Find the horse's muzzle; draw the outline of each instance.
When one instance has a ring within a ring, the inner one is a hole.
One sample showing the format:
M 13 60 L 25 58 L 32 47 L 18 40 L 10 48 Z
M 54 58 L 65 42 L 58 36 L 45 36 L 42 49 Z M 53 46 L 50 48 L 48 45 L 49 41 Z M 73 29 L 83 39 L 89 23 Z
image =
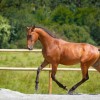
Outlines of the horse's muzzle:
M 33 46 L 28 46 L 28 49 L 31 50 L 33 49 Z

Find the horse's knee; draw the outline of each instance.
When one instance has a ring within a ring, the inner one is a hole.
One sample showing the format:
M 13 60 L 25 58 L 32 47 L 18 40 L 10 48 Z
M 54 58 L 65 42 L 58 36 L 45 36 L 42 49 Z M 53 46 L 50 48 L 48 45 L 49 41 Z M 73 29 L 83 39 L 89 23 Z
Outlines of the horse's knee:
M 38 73 L 41 71 L 41 67 L 38 67 L 37 72 Z

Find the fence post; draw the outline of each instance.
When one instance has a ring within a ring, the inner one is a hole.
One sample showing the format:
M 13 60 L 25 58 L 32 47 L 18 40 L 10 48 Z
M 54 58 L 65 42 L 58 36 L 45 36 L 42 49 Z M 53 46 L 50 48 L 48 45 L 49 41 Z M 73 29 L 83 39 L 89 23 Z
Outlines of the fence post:
M 49 71 L 49 94 L 52 94 L 52 80 L 51 75 L 51 71 Z M 49 68 L 51 68 L 51 64 L 49 64 Z

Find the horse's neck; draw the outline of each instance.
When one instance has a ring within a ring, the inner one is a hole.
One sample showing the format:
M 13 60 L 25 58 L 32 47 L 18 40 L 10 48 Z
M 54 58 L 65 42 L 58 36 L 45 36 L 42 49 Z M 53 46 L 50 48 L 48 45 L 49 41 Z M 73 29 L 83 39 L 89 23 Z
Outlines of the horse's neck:
M 43 30 L 39 30 L 38 34 L 39 32 L 39 39 L 41 43 L 44 48 L 48 48 L 52 43 L 54 40 L 54 38 L 44 31 Z

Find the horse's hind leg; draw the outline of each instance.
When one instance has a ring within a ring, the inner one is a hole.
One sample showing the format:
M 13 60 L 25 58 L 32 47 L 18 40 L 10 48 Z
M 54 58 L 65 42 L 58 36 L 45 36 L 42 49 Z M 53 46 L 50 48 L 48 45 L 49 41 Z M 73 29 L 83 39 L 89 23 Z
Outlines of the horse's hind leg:
M 97 61 L 92 65 L 96 70 L 100 72 L 100 56 Z
M 42 69 L 49 64 L 45 59 L 43 63 L 42 63 L 40 67 L 39 68 L 38 66 L 37 73 L 36 79 L 35 84 L 36 82 L 35 87 L 36 92 L 38 89 L 39 78 L 39 74 Z
M 89 79 L 88 72 L 88 70 L 89 66 L 88 68 L 85 64 L 81 64 L 81 68 L 83 77 L 81 81 L 74 85 L 68 92 L 68 94 L 73 94 L 73 91 L 79 86 Z
M 64 85 L 60 83 L 55 77 L 55 76 L 57 69 L 58 64 L 52 64 L 52 72 L 51 76 L 54 82 L 55 81 L 56 82 L 58 86 L 66 90 L 67 90 L 67 87 L 66 86 L 62 86 Z

